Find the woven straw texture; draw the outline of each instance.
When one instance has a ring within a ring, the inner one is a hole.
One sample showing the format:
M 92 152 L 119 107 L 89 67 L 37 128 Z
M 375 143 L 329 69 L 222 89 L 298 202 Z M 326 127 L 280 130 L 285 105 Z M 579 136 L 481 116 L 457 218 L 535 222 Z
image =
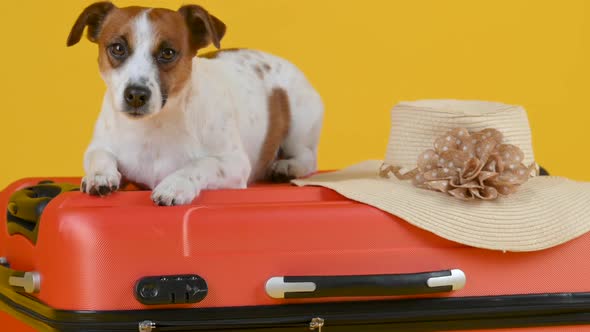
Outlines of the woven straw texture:
M 470 130 L 480 130 L 486 128 L 496 128 L 504 134 L 505 142 L 516 145 L 525 153 L 525 163 L 529 164 L 534 162 L 529 124 L 525 110 L 521 107 L 488 102 L 443 100 L 428 100 L 396 105 L 392 113 L 393 124 L 385 160 L 365 161 L 339 171 L 314 175 L 310 178 L 294 180 L 293 183 L 299 186 L 311 185 L 327 187 L 353 200 L 370 205 L 397 216 L 416 226 L 453 241 L 478 248 L 506 251 L 534 251 L 553 247 L 578 237 L 590 230 L 590 183 L 573 181 L 562 177 L 532 177 L 520 187 L 516 193 L 490 201 L 462 201 L 448 195 L 415 187 L 411 182 L 378 176 L 380 169 L 384 163 L 411 169 L 415 167 L 418 155 L 425 150 L 431 148 L 435 138 L 454 127 L 464 127 Z
M 531 133 L 527 113 L 523 107 L 491 102 L 450 100 L 422 100 L 413 102 L 402 102 L 396 105 L 391 112 L 391 131 L 384 162 L 389 165 L 400 166 L 402 170 L 415 168 L 418 155 L 428 149 L 431 149 L 436 138 L 448 131 L 457 127 L 465 128 L 471 132 L 491 128 L 499 129 L 505 137 L 503 143 L 517 145 L 525 154 L 524 164 L 528 165 L 534 162 Z

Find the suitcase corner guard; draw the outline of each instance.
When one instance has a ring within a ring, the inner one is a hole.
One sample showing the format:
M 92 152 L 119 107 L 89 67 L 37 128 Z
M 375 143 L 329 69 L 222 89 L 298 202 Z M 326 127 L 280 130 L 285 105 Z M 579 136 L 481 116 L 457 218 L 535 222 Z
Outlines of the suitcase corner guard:
M 65 192 L 79 190 L 78 186 L 68 183 L 56 183 L 52 181 L 40 181 L 38 184 L 24 188 L 15 192 L 10 196 L 6 212 L 7 228 L 10 235 L 20 234 L 26 238 L 34 244 L 36 243 L 40 218 L 44 210 L 52 199 Z
M 273 277 L 267 280 L 265 287 L 267 295 L 274 299 L 340 297 L 392 296 L 425 294 L 454 291 L 462 289 L 466 283 L 466 275 L 462 270 L 458 269 L 420 273 L 352 276 L 283 276 Z

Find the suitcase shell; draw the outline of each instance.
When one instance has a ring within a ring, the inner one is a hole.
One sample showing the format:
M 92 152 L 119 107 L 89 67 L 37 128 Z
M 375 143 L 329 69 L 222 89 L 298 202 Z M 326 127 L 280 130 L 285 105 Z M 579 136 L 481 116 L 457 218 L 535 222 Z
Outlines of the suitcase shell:
M 76 191 L 61 193 L 44 204 L 28 208 L 41 214 L 35 225 L 9 218 L 15 197 L 32 187 L 44 187 L 41 178 L 16 181 L 0 193 L 0 209 L 9 212 L 0 214 L 0 256 L 7 260 L 0 268 L 0 308 L 7 313 L 0 316 L 0 323 L 6 327 L 24 323 L 38 330 L 83 331 L 183 331 L 226 330 L 335 331 L 386 331 L 391 329 L 413 331 L 496 329 L 523 327 L 544 331 L 543 327 L 585 331 L 590 320 L 590 261 L 585 257 L 590 251 L 590 235 L 585 235 L 558 247 L 531 253 L 496 252 L 469 247 L 443 239 L 372 207 L 352 201 L 326 188 L 262 184 L 247 189 L 205 191 L 190 206 L 158 207 L 152 204 L 149 191 L 120 191 L 106 198 L 88 196 Z M 421 277 L 425 274 L 440 277 L 452 269 L 465 274 L 467 282 L 454 291 L 448 285 L 434 292 Z M 272 298 L 269 286 L 273 278 L 282 282 L 287 292 Z M 292 286 L 312 283 L 316 289 L 288 291 Z M 79 184 L 80 178 L 53 178 L 58 183 Z M 192 281 L 196 295 L 177 290 Z M 405 283 L 409 287 L 393 289 L 388 280 Z M 151 291 L 158 292 L 157 301 L 149 304 Z M 40 278 L 36 284 L 25 276 L 25 272 Z

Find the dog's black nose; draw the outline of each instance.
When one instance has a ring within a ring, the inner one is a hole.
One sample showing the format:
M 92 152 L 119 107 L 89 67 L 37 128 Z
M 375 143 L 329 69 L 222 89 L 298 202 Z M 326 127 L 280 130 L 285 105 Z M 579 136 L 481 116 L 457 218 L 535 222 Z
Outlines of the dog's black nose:
M 151 96 L 151 91 L 145 87 L 135 86 L 129 86 L 124 90 L 125 99 L 126 103 L 130 106 L 134 108 L 139 108 L 145 105 L 149 100 Z

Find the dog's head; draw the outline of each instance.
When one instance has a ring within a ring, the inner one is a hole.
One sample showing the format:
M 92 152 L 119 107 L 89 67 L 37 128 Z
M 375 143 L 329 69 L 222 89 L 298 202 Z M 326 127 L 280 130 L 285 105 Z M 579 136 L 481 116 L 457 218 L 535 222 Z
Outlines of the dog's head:
M 198 49 L 205 47 L 212 43 L 218 48 L 226 30 L 224 23 L 201 7 L 196 5 L 182 6 L 178 11 L 156 8 L 133 7 L 119 8 L 109 2 L 98 2 L 87 7 L 79 16 L 72 28 L 67 41 L 68 46 L 77 45 L 87 27 L 87 37 L 90 41 L 98 44 L 99 54 L 98 58 L 101 76 L 109 88 L 115 110 L 122 112 L 131 117 L 137 118 L 157 114 L 169 103 L 174 101 L 190 79 L 192 68 L 192 60 Z

